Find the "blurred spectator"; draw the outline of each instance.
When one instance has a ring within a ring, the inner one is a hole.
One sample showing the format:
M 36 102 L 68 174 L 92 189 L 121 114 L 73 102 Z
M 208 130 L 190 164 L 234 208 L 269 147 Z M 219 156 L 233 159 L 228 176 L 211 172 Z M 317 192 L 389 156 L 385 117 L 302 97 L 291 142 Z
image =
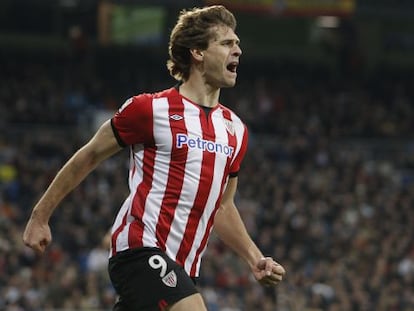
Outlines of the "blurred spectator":
M 399 311 L 414 310 L 414 177 L 414 151 L 412 139 L 414 114 L 412 78 L 395 79 L 390 75 L 378 73 L 359 81 L 345 79 L 338 81 L 327 75 L 314 75 L 318 70 L 302 70 L 301 74 L 285 69 L 272 76 L 261 75 L 253 84 L 241 77 L 240 86 L 233 90 L 224 91 L 222 100 L 240 113 L 251 129 L 250 147 L 239 178 L 238 206 L 248 229 L 261 248 L 281 262 L 287 270 L 286 279 L 274 291 L 254 286 L 245 266 L 213 236 L 198 282 L 210 311 L 388 310 Z M 53 66 L 12 63 L 0 71 L 0 109 L 3 119 L 0 149 L 0 309 L 37 311 L 49 309 L 110 310 L 116 298 L 106 272 L 107 250 L 100 239 L 108 229 L 126 191 L 126 182 L 123 178 L 127 158 L 124 154 L 109 160 L 101 166 L 64 202 L 55 217 L 67 220 L 58 226 L 52 225 L 54 240 L 46 255 L 38 259 L 21 241 L 23 226 L 31 206 L 64 161 L 88 136 L 94 113 L 100 109 L 107 109 L 104 104 L 110 98 L 123 102 L 119 96 L 124 90 L 104 89 L 108 82 L 94 71 L 77 77 L 78 68 L 69 68 L 65 77 L 57 75 Z M 128 94 L 136 93 L 142 77 L 131 77 Z M 147 79 L 155 91 L 170 82 Z

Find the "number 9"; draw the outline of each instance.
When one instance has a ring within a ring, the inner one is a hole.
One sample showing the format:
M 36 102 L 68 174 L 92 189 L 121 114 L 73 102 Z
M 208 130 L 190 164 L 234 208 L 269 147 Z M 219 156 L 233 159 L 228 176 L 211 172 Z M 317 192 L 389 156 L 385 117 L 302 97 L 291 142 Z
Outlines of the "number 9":
M 167 269 L 167 262 L 159 255 L 154 255 L 149 258 L 148 262 L 151 268 L 156 269 L 161 269 L 160 274 L 160 276 L 161 278 L 165 276 Z

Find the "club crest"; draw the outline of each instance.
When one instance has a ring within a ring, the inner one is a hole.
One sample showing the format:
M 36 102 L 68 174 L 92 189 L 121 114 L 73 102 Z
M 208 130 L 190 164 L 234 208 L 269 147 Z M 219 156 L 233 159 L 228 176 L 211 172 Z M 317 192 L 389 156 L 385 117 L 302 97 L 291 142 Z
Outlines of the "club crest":
M 232 121 L 225 118 L 224 119 L 224 123 L 227 131 L 232 135 L 234 135 L 235 131 L 234 126 Z
M 167 286 L 170 287 L 176 287 L 177 283 L 177 277 L 174 271 L 175 270 L 172 270 L 166 275 L 162 278 L 163 283 Z

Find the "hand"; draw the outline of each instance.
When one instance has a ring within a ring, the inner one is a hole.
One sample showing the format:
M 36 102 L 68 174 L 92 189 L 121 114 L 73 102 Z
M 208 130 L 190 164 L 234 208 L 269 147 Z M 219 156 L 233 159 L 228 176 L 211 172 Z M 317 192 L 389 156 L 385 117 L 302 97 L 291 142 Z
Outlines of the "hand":
M 270 257 L 266 257 L 260 259 L 257 263 L 252 269 L 254 275 L 257 281 L 261 284 L 267 286 L 273 286 L 277 285 L 281 280 L 282 282 L 283 277 L 286 273 L 284 268 Z
M 35 218 L 31 217 L 28 222 L 25 229 L 23 236 L 23 241 L 25 245 L 31 248 L 38 254 L 42 254 L 45 250 L 47 246 L 52 240 L 50 227 L 49 227 L 48 223 L 44 223 L 39 221 Z

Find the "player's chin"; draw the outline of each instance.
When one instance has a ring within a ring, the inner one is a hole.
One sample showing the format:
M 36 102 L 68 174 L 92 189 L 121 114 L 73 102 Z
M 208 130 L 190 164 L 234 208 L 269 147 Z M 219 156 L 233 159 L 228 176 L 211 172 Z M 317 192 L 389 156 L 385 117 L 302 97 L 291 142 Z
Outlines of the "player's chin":
M 228 79 L 223 83 L 222 88 L 227 88 L 234 87 L 236 84 L 236 80 L 235 78 L 233 79 Z

